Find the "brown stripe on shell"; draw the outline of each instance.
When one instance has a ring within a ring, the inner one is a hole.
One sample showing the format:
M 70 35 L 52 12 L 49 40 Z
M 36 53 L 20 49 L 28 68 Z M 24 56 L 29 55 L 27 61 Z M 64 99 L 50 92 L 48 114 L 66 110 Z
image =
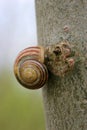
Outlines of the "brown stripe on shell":
M 44 60 L 44 48 L 40 46 L 41 47 L 31 47 L 27 48 L 20 52 L 15 62 L 20 62 L 18 61 L 22 59 L 20 58 L 24 58 L 26 56 L 30 57 L 30 59 L 36 59 L 38 61 L 42 62 L 43 64 Z

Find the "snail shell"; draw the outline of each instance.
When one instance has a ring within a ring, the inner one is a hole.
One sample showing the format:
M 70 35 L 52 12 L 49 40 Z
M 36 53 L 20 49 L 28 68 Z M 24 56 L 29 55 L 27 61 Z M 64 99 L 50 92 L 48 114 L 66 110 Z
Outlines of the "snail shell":
M 16 77 L 20 84 L 21 84 L 25 87 L 31 89 L 37 89 L 42 87 L 46 82 L 48 78 L 48 72 L 46 66 L 43 64 L 44 60 L 44 48 L 39 46 L 40 47 L 31 47 L 27 48 L 20 52 L 15 62 L 14 67 L 14 73 Z

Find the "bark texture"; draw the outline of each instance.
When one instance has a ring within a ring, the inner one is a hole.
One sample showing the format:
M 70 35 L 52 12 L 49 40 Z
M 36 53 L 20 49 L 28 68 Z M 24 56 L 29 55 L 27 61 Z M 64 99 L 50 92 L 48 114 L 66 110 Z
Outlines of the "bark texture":
M 63 77 L 59 77 L 52 75 L 54 74 L 49 73 L 49 79 L 46 86 L 43 89 L 44 106 L 45 106 L 47 130 L 87 130 L 87 64 L 85 60 L 85 63 L 81 63 L 83 62 L 77 64 L 72 72 Z M 77 48 L 77 49 L 83 56 L 87 56 L 87 0 L 36 0 L 36 12 L 37 22 L 38 40 L 39 44 L 45 46 L 57 43 L 60 41 L 67 40 L 73 45 Z

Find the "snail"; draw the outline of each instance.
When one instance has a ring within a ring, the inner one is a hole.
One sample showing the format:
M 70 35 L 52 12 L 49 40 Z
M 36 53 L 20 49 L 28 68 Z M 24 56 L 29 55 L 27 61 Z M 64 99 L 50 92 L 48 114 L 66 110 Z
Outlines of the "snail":
M 19 82 L 20 84 L 29 89 L 38 89 L 42 87 L 43 87 L 43 86 L 46 82 L 48 78 L 48 71 L 45 65 L 44 64 L 44 48 L 42 46 L 39 46 L 35 47 L 29 47 L 20 52 L 15 61 L 14 66 L 14 73 L 16 77 L 16 78 Z
M 74 68 L 76 60 L 75 62 L 75 59 L 76 55 L 72 48 L 72 47 L 68 41 L 64 41 L 56 44 L 44 47 L 41 46 L 29 47 L 20 52 L 16 60 L 15 59 L 14 68 L 14 73 L 16 77 L 16 78 L 19 82 L 21 84 L 25 87 L 31 89 L 37 89 L 41 88 L 45 84 L 48 79 L 48 71 L 51 72 L 50 74 L 60 77 L 62 77 L 64 76 Z

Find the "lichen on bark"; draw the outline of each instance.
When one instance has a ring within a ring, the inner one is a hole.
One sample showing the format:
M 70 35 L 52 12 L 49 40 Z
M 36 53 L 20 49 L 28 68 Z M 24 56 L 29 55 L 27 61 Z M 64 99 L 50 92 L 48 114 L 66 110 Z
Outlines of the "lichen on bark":
M 73 49 L 68 41 L 63 41 L 61 42 L 60 42 L 56 44 L 50 45 L 52 46 L 47 46 L 45 49 L 45 63 L 49 71 L 53 73 L 54 75 L 58 76 L 62 77 L 60 76 L 65 76 L 65 74 L 73 70 L 74 66 L 75 66 L 76 58 L 80 57 L 78 56 L 80 55 L 76 55 L 74 49 Z

